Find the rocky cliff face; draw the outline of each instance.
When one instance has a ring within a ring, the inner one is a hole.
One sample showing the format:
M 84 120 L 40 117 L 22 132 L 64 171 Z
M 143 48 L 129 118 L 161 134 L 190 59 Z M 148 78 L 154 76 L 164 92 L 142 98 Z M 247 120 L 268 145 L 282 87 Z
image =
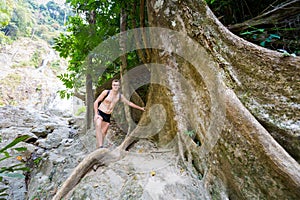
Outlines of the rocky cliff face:
M 56 110 L 66 110 L 73 111 L 73 105 L 72 101 L 61 100 L 57 92 L 59 90 L 64 88 L 61 81 L 56 76 L 61 73 L 66 69 L 66 61 L 62 60 L 59 56 L 45 41 L 39 40 L 32 40 L 29 38 L 22 38 L 9 45 L 7 45 L 1 48 L 0 53 L 0 63 L 1 67 L 0 82 L 0 106 L 8 105 L 25 107 L 40 110 L 47 110 L 51 109 Z
M 70 115 L 58 116 L 47 112 L 28 109 L 21 107 L 6 106 L 4 107 L 0 107 L 0 128 L 2 140 L 1 147 L 3 147 L 9 143 L 15 138 L 25 135 L 30 137 L 24 142 L 19 143 L 17 147 L 26 147 L 27 150 L 21 153 L 10 150 L 9 152 L 12 157 L 4 162 L 0 162 L 0 166 L 10 166 L 14 164 L 19 164 L 23 163 L 25 166 L 29 167 L 30 171 L 24 173 L 25 178 L 11 178 L 5 177 L 5 183 L 9 186 L 8 199 L 26 199 L 27 197 L 43 197 L 43 191 L 51 191 L 51 185 L 45 183 L 51 181 L 55 169 L 56 170 L 60 163 L 64 163 L 74 157 L 79 160 L 84 154 L 84 148 L 80 147 L 80 155 L 74 155 L 74 146 L 78 148 L 75 144 L 74 138 L 77 136 L 81 129 L 79 125 L 82 118 L 79 117 L 75 118 Z M 67 164 L 71 169 L 78 162 L 74 161 Z M 68 150 L 73 145 L 73 152 L 68 152 Z M 6 185 L 0 185 L 1 189 Z M 64 177 L 61 173 L 59 176 Z M 68 170 L 67 168 L 63 168 L 64 170 Z M 30 190 L 34 188 L 34 192 Z M 22 174 L 22 171 L 17 172 Z M 72 154 L 71 156 L 67 154 Z
M 61 59 L 57 53 L 44 41 L 38 40 L 32 40 L 28 38 L 22 38 L 10 45 L 6 45 L 0 49 L 0 64 L 1 68 L 0 79 L 0 130 L 2 141 L 0 144 L 1 149 L 15 138 L 25 135 L 31 136 L 24 142 L 17 145 L 20 147 L 25 147 L 28 149 L 21 154 L 13 151 L 8 152 L 13 156 L 9 160 L 0 162 L 0 167 L 23 163 L 32 170 L 25 174 L 26 179 L 5 178 L 5 185 L 1 184 L 0 189 L 9 186 L 9 194 L 8 199 L 26 199 L 26 196 L 30 197 L 42 195 L 42 191 L 48 190 L 51 185 L 45 185 L 44 181 L 48 180 L 52 180 L 51 174 L 55 169 L 56 163 L 65 162 L 65 157 L 55 150 L 59 147 L 64 147 L 63 149 L 71 146 L 74 140 L 75 135 L 80 131 L 81 122 L 75 126 L 75 121 L 81 121 L 82 117 L 74 117 L 73 114 L 83 104 L 73 99 L 67 100 L 60 99 L 57 91 L 64 88 L 61 82 L 56 76 L 64 71 L 66 67 L 66 61 Z M 72 152 L 64 151 L 73 155 L 77 160 L 81 157 Z M 69 163 L 70 169 L 75 166 L 77 162 Z M 83 148 L 79 148 L 80 153 L 84 154 Z M 17 156 L 21 156 L 21 160 L 16 159 Z M 29 189 L 34 188 L 34 193 Z

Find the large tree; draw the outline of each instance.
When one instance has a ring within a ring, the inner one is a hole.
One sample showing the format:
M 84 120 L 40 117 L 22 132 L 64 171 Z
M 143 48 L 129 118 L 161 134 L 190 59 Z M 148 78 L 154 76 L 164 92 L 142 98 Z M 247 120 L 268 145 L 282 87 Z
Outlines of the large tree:
M 200 0 L 174 1 L 149 0 L 147 4 L 149 25 L 150 29 L 139 29 L 141 34 L 135 47 L 126 44 L 127 52 L 137 47 L 151 49 L 151 61 L 144 67 L 139 67 L 137 72 L 128 73 L 131 78 L 138 73 L 143 79 L 139 84 L 151 83 L 147 103 L 148 113 L 143 115 L 140 124 L 148 124 L 138 126 L 113 153 L 103 149 L 95 151 L 80 163 L 53 198 L 60 199 L 73 188 L 94 164 L 106 164 L 121 157 L 120 151 L 127 148 L 142 135 L 147 136 L 158 143 L 162 147 L 173 147 L 177 149 L 178 156 L 190 171 L 203 178 L 206 188 L 213 197 L 220 199 L 226 194 L 227 199 L 297 199 L 300 195 L 300 168 L 296 158 L 299 162 L 299 121 L 299 73 L 300 59 L 296 57 L 286 57 L 280 53 L 257 46 L 242 39 L 233 34 L 217 20 L 204 1 Z M 132 41 L 130 35 L 134 36 L 134 30 L 126 33 L 128 40 Z M 123 55 L 115 49 L 113 58 Z M 147 40 L 143 40 L 144 34 L 148 34 Z M 122 34 L 115 38 L 123 38 Z M 150 119 L 145 115 L 150 113 Z

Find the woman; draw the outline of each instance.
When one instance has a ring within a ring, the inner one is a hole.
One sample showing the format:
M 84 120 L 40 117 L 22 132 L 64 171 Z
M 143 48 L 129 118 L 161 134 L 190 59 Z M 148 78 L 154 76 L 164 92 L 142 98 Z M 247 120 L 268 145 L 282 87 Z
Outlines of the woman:
M 145 108 L 137 105 L 129 101 L 119 92 L 120 84 L 119 80 L 116 79 L 112 81 L 112 89 L 110 90 L 104 90 L 98 97 L 94 103 L 94 111 L 95 115 L 94 118 L 96 131 L 97 147 L 98 148 L 103 148 L 103 142 L 109 127 L 111 114 L 112 113 L 115 106 L 118 101 L 121 101 L 134 108 L 138 109 L 145 112 Z M 102 103 L 99 105 L 100 101 Z

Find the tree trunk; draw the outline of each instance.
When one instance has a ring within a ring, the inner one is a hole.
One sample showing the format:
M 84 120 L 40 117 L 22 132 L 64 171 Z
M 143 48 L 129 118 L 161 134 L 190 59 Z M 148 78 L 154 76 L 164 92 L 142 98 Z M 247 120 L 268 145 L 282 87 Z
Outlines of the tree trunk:
M 157 44 L 156 49 L 164 49 L 151 57 L 153 63 L 158 61 L 164 64 L 164 68 L 156 68 L 151 71 L 151 80 L 156 79 L 165 80 L 164 86 L 155 85 L 151 87 L 147 103 L 147 107 L 160 102 L 166 111 L 167 121 L 157 137 L 161 145 L 176 144 L 182 159 L 190 170 L 196 170 L 206 182 L 207 188 L 213 197 L 220 198 L 225 194 L 231 199 L 257 199 L 268 198 L 293 199 L 300 195 L 300 166 L 294 159 L 299 159 L 299 125 L 296 120 L 300 117 L 295 106 L 299 100 L 297 96 L 299 75 L 300 58 L 285 58 L 279 53 L 268 50 L 245 41 L 229 32 L 216 18 L 209 9 L 204 1 L 153 1 L 148 1 L 149 26 L 165 28 L 179 32 L 165 31 L 151 31 L 151 38 L 156 40 L 151 42 Z M 285 151 L 278 143 L 284 144 Z M 269 125 L 263 128 L 262 123 Z
M 94 115 L 93 106 L 94 98 L 93 89 L 92 74 L 91 76 L 92 70 L 92 58 L 90 55 L 88 58 L 88 62 L 86 72 L 86 102 L 85 100 L 86 106 L 86 130 L 88 130 L 92 127 L 93 121 L 93 113 Z M 95 17 L 96 13 L 94 11 L 90 11 L 92 12 L 88 13 L 88 21 L 90 25 L 91 29 L 90 30 L 90 34 L 91 36 L 95 34 L 95 22 L 96 24 Z
M 92 77 L 90 73 L 87 73 L 86 76 L 86 102 L 86 130 L 88 130 L 92 127 L 93 117 L 93 106 L 94 96 L 92 86 Z
M 147 0 L 149 28 L 143 30 L 149 37 L 136 46 L 151 48 L 151 64 L 132 74 L 142 83 L 150 84 L 150 89 L 147 101 L 147 112 L 142 117 L 138 126 L 115 151 L 120 155 L 119 149 L 127 149 L 130 144 L 139 138 L 150 138 L 162 147 L 175 147 L 182 162 L 194 176 L 202 180 L 212 199 L 298 199 L 300 195 L 300 167 L 295 159 L 299 159 L 299 93 L 299 73 L 300 59 L 296 57 L 285 57 L 281 54 L 252 44 L 234 35 L 220 23 L 207 6 L 204 0 L 173 1 Z M 78 173 L 90 168 L 88 164 L 81 164 L 61 188 L 55 196 L 60 197 L 71 189 L 85 173 Z M 91 163 L 96 158 L 103 155 L 102 151 L 98 149 L 86 163 Z M 121 36 L 119 34 L 116 38 L 128 36 L 128 42 L 135 40 L 129 37 L 135 34 L 129 30 Z M 99 51 L 114 46 L 100 46 Z M 134 50 L 128 44 L 126 52 Z M 114 57 L 122 55 L 119 51 Z M 107 44 L 113 44 L 112 40 Z
M 127 76 L 123 76 L 127 71 L 127 55 L 125 51 L 126 47 L 126 37 L 120 37 L 120 43 L 121 51 L 124 51 L 123 55 L 121 57 L 121 64 L 122 62 L 120 69 L 121 83 L 123 95 L 129 100 L 130 100 L 129 91 L 129 80 L 125 77 Z M 131 118 L 130 109 L 128 105 L 124 105 L 125 115 L 128 126 L 127 133 L 128 135 L 134 128 L 134 124 L 132 119 Z M 126 31 L 127 22 L 126 24 L 127 14 L 125 11 L 125 9 L 121 9 L 120 26 L 121 33 Z

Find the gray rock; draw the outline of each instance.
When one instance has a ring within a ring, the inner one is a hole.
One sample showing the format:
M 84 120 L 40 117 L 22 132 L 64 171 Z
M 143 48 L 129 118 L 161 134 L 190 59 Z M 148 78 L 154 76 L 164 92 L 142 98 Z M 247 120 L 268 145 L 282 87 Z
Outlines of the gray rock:
M 32 129 L 31 132 L 37 136 L 37 137 L 46 138 L 48 134 L 49 133 L 45 127 L 36 127 Z

